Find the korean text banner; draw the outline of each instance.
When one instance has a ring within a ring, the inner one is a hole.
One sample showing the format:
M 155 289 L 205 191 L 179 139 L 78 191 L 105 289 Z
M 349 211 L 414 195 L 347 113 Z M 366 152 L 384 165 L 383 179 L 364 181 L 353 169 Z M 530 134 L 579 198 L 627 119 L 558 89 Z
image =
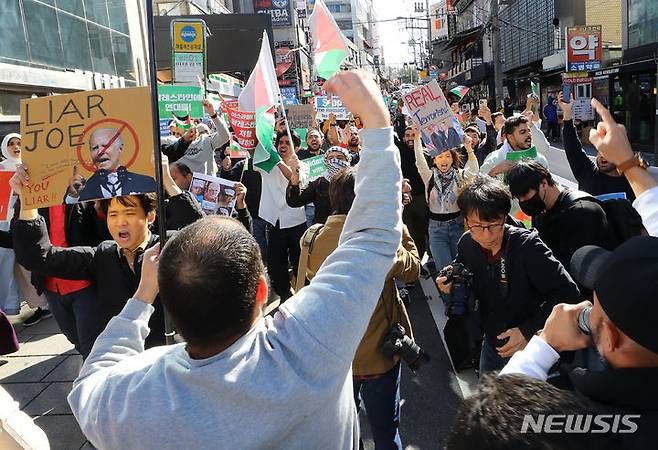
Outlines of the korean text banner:
M 155 191 L 153 154 L 154 149 L 149 87 L 132 88 L 91 91 L 21 100 L 22 157 L 30 172 L 30 185 L 23 189 L 21 197 L 23 207 L 38 208 L 61 204 Z
M 593 71 L 601 68 L 602 54 L 602 28 L 599 24 L 598 26 L 585 26 L 571 27 L 567 28 L 567 71 Z
M 183 118 L 189 114 L 191 118 L 203 118 L 204 112 L 202 103 L 204 96 L 202 88 L 198 86 L 185 86 L 163 85 L 157 87 L 158 95 L 159 116 L 162 120 L 166 119 L 171 120 L 174 114 L 180 118 Z
M 436 80 L 432 80 L 431 82 L 403 96 L 404 103 L 413 121 L 421 132 L 422 140 L 430 150 L 431 157 L 448 149 L 461 146 L 461 138 L 463 132 L 446 99 Z

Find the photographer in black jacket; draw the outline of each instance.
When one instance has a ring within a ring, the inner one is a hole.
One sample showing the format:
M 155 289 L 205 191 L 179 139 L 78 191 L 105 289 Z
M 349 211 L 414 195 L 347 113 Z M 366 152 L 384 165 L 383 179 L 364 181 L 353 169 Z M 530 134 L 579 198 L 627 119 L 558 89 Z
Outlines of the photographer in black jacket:
M 459 195 L 458 204 L 470 229 L 459 241 L 456 261 L 462 263 L 473 272 L 473 291 L 478 302 L 484 334 L 480 360 L 480 373 L 501 369 L 509 357 L 526 346 L 531 337 L 540 329 L 553 306 L 560 302 L 575 302 L 580 296 L 578 288 L 563 266 L 541 240 L 536 232 L 509 226 L 504 223 L 511 208 L 511 196 L 506 186 L 499 181 L 485 176 L 479 176 Z M 452 294 L 452 283 L 444 284 L 447 278 L 442 276 L 436 279 L 439 290 L 445 294 Z
M 595 199 L 585 193 L 563 188 L 554 181 L 550 172 L 536 161 L 521 161 L 507 172 L 505 180 L 513 196 L 518 199 L 521 210 L 532 218 L 533 227 L 537 229 L 542 240 L 553 252 L 556 258 L 567 268 L 574 252 L 584 245 L 596 245 L 612 250 L 616 244 L 613 227 L 609 223 L 605 212 Z

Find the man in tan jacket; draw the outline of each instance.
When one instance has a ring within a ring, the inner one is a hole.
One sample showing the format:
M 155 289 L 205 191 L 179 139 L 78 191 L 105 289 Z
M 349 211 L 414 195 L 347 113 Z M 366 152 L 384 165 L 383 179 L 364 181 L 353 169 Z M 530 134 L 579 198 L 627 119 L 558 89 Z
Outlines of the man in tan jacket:
M 420 272 L 420 262 L 417 249 L 405 225 L 403 229 L 402 241 L 397 251 L 396 259 L 385 281 L 381 295 L 362 339 L 356 352 L 352 367 L 355 401 L 358 407 L 360 403 L 360 396 L 366 407 L 376 449 L 403 449 L 398 428 L 400 416 L 399 402 L 400 394 L 400 359 L 398 355 L 387 357 L 380 349 L 392 325 L 401 323 L 409 337 L 413 338 L 410 321 L 405 307 L 399 296 L 394 279 L 404 282 L 412 282 L 418 279 Z M 354 168 L 347 168 L 335 175 L 332 180 L 330 188 L 330 198 L 334 214 L 329 216 L 324 226 L 320 229 L 309 250 L 306 273 L 307 279 L 312 279 L 328 256 L 337 248 L 346 217 L 354 199 Z M 354 282 L 359 283 L 359 273 L 354 273 Z

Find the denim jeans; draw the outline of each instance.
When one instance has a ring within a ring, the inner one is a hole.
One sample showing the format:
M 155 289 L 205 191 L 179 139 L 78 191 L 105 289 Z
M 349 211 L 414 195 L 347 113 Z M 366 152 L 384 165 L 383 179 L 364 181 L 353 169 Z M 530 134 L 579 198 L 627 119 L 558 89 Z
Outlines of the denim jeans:
M 429 220 L 429 245 L 437 270 L 441 270 L 452 262 L 456 256 L 457 252 L 457 245 L 460 238 L 464 232 L 464 224 L 463 217 L 460 216 L 454 219 L 446 221 L 439 221 L 432 219 Z
M 510 359 L 508 358 L 504 358 L 499 355 L 495 348 L 487 337 L 486 335 L 483 338 L 479 365 L 480 377 L 485 373 L 502 369 Z
M 105 325 L 102 316 L 102 312 L 93 287 L 90 286 L 79 291 L 64 295 L 49 291 L 44 291 L 50 309 L 62 332 L 75 347 L 85 360 L 91 350 L 96 339 L 103 330 Z
M 267 229 L 267 223 L 265 220 L 258 217 L 252 217 L 252 221 L 253 235 L 258 244 L 260 249 L 263 262 L 266 263 L 267 259 L 268 240 Z
M 365 406 L 374 441 L 376 450 L 399 450 L 403 449 L 399 432 L 400 410 L 400 379 L 401 367 L 399 362 L 396 366 L 378 378 L 365 380 L 358 380 L 354 379 L 353 383 L 355 400 L 357 407 L 357 412 L 360 408 L 360 403 L 362 400 Z

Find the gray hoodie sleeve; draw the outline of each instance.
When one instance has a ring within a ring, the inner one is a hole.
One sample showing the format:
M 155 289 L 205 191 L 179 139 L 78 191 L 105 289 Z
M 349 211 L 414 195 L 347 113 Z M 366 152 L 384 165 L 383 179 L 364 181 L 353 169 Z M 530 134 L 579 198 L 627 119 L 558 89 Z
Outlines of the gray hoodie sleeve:
M 213 149 L 220 147 L 228 142 L 230 137 L 228 128 L 226 124 L 223 119 L 218 116 L 217 118 L 213 120 L 214 126 L 215 124 L 216 131 L 210 135 L 211 142 Z
M 365 129 L 361 131 L 364 147 L 358 167 L 355 186 L 356 197 L 346 220 L 338 247 L 325 261 L 311 283 L 282 305 L 274 320 L 281 344 L 291 351 L 298 351 L 300 359 L 328 370 L 343 371 L 351 362 L 378 300 L 388 272 L 392 266 L 401 240 L 401 175 L 399 153 L 393 142 L 393 128 L 381 129 Z M 339 359 L 333 367 L 322 353 L 308 352 L 308 348 L 301 343 L 308 338 L 313 344 L 322 346 L 329 353 Z

